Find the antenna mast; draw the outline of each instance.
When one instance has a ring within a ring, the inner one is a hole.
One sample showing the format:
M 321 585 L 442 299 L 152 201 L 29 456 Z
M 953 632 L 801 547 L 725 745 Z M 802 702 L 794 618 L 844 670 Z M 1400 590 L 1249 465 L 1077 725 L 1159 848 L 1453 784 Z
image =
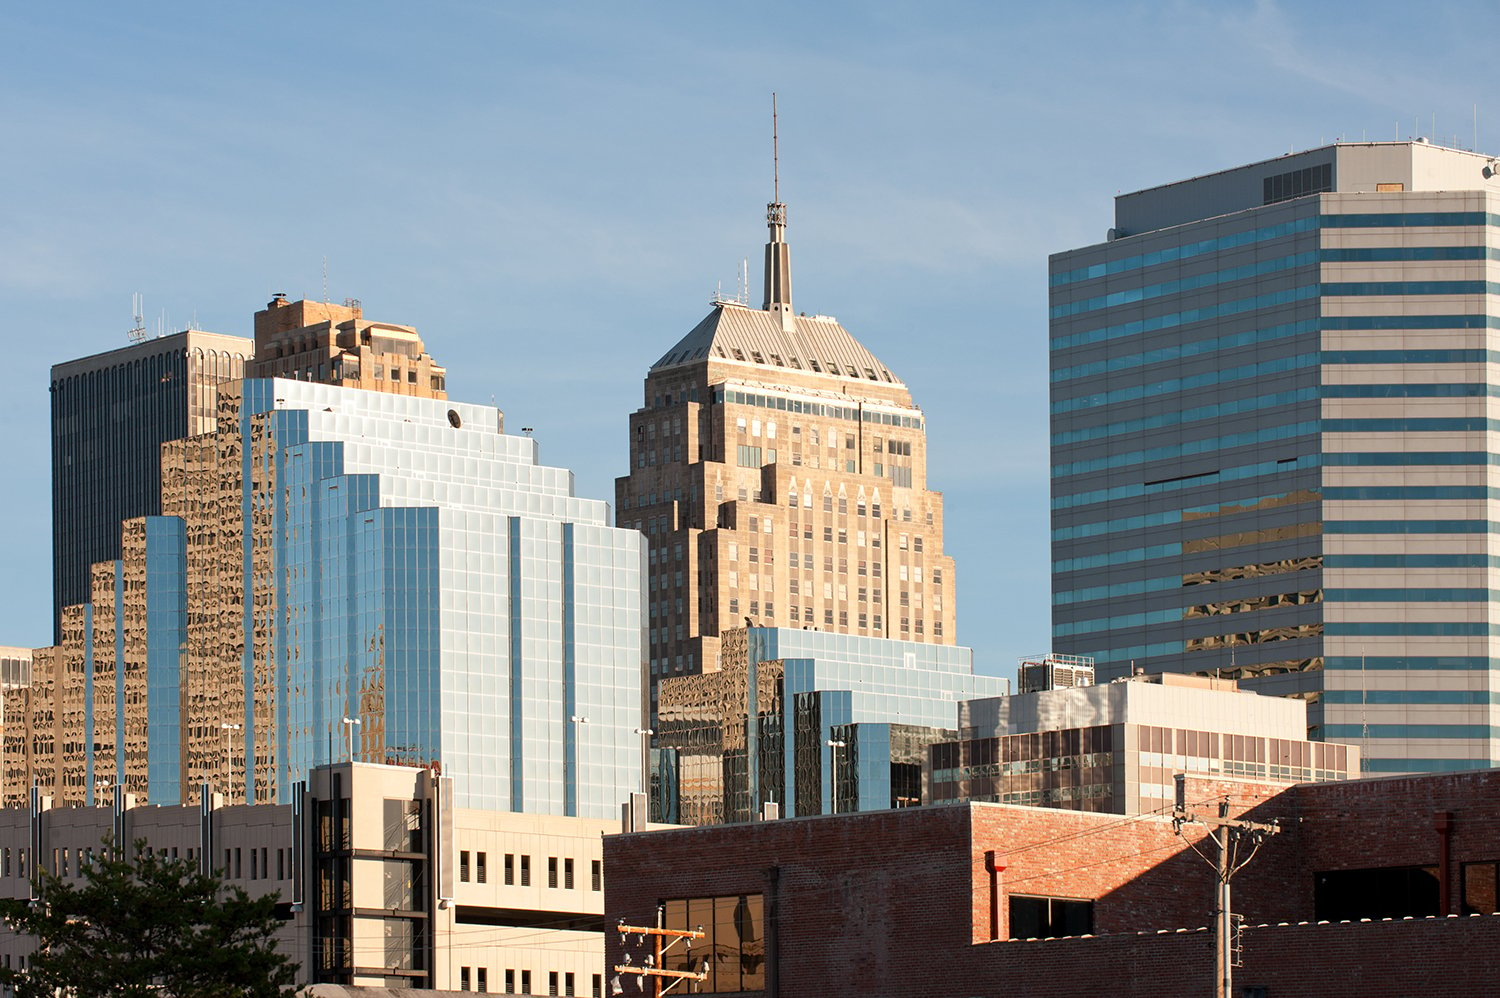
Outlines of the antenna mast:
M 126 335 L 131 344 L 138 344 L 147 340 L 147 331 L 144 325 L 143 306 L 143 295 L 139 292 L 133 293 L 132 300 L 133 325 Z
M 777 95 L 773 91 L 773 202 L 780 203 L 779 192 L 779 140 L 777 110 Z

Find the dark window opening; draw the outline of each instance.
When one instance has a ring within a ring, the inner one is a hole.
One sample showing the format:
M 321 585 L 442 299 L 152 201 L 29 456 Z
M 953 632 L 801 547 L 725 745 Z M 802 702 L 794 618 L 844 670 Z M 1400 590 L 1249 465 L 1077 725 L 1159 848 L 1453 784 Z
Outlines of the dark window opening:
M 1010 938 L 1020 939 L 1086 935 L 1093 932 L 1093 900 L 1021 896 L 1012 895 L 1009 900 L 1009 916 Z
M 1436 866 L 1411 866 L 1318 872 L 1315 876 L 1315 919 L 1328 921 L 1435 916 L 1440 915 L 1438 870 Z

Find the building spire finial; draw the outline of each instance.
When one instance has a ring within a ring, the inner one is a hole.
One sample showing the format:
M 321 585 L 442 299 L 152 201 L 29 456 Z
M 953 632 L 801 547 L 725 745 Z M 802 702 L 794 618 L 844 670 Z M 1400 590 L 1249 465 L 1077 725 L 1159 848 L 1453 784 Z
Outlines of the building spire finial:
M 773 203 L 779 203 L 779 138 L 777 108 L 777 95 L 773 91 Z
M 770 240 L 766 246 L 765 289 L 763 309 L 780 314 L 783 329 L 792 326 L 792 313 L 789 248 L 785 241 L 785 229 L 787 218 L 786 205 L 781 202 L 779 192 L 779 129 L 776 95 L 773 91 L 773 201 L 767 205 L 767 218 Z

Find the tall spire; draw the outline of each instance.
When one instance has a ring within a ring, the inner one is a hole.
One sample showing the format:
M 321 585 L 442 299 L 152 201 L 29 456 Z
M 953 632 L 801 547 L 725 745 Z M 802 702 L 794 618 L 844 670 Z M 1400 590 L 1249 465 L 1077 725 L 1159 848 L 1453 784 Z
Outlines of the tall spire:
M 764 310 L 779 314 L 784 330 L 792 326 L 792 309 L 789 247 L 784 240 L 787 215 L 786 205 L 779 200 L 779 142 L 776 95 L 773 91 L 773 201 L 767 205 L 767 218 L 770 240 L 766 245 Z

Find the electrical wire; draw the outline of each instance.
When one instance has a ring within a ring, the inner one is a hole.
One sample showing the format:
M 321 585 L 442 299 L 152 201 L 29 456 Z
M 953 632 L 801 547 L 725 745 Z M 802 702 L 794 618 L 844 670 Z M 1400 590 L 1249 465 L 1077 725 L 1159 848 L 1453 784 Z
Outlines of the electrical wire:
M 1041 840 L 996 853 L 996 858 L 1011 856 L 1045 846 L 1087 837 L 1134 822 L 1161 816 L 1175 807 L 1164 804 L 1154 809 L 1127 816 L 1096 827 Z M 1189 807 L 1201 806 L 1221 798 L 1217 796 L 1190 803 Z M 1070 812 L 1063 809 L 1053 809 L 1065 814 Z M 1090 813 L 1088 812 L 1071 812 L 1072 813 Z
M 1059 876 L 1161 852 L 1174 848 L 1175 842 L 1167 842 L 1165 844 L 1125 855 L 1107 858 L 1067 868 L 1053 869 L 1019 878 L 1006 878 L 1005 885 L 1008 888 L 1016 884 Z

